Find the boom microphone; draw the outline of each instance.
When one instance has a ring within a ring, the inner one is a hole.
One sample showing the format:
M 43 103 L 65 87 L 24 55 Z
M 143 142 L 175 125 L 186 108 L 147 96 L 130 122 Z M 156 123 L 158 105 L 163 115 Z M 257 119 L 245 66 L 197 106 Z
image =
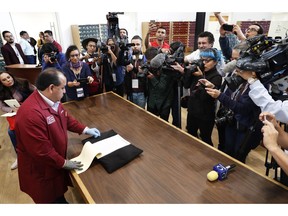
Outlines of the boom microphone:
M 150 67 L 156 69 L 160 68 L 164 63 L 166 58 L 166 54 L 162 53 L 157 54 L 153 59 L 152 59 L 150 63 Z
M 210 171 L 207 175 L 207 179 L 210 181 L 214 181 L 218 179 L 221 181 L 225 179 L 226 177 L 227 179 L 227 176 L 228 172 L 236 166 L 235 164 L 230 165 L 226 166 L 226 167 L 219 163 L 220 164 L 218 164 L 214 166 L 212 171 Z

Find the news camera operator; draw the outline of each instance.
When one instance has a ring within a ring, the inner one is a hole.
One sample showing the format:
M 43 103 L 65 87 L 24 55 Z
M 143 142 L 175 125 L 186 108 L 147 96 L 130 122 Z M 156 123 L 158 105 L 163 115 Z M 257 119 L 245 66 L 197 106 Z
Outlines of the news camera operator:
M 166 54 L 162 53 L 158 53 L 158 49 L 155 47 L 149 47 L 145 53 L 147 60 L 150 64 L 148 68 L 147 74 L 148 84 L 147 82 L 148 87 L 147 110 L 157 116 L 161 116 L 159 117 L 168 122 L 171 107 L 173 102 L 173 92 L 174 94 L 173 88 L 175 77 L 177 71 L 169 69 L 163 67 L 166 58 Z
M 62 65 L 66 63 L 66 61 L 64 53 L 60 52 L 59 51 L 56 46 L 52 43 L 44 43 L 41 49 L 42 54 L 43 52 L 42 63 L 42 71 L 50 67 L 53 67 L 61 71 L 62 71 Z
M 258 117 L 261 111 L 259 107 L 255 105 L 248 95 L 249 91 L 249 83 L 245 81 L 240 84 L 237 81 L 242 71 L 246 71 L 251 69 L 249 68 L 243 59 L 238 59 L 236 66 L 236 73 L 232 74 L 232 76 L 225 78 L 224 86 L 227 82 L 228 87 L 225 92 L 221 92 L 217 89 L 213 89 L 214 85 L 206 80 L 200 80 L 206 87 L 206 92 L 214 98 L 218 99 L 223 106 L 219 111 L 220 115 L 216 118 L 215 122 L 217 126 L 224 126 L 225 130 L 224 148 L 224 152 L 244 163 L 245 163 L 246 158 L 250 151 L 259 145 L 262 138 L 261 130 L 262 124 Z
M 208 48 L 200 51 L 200 60 L 192 62 L 190 66 L 183 69 L 178 63 L 173 67 L 177 70 L 184 72 L 183 78 L 184 88 L 190 88 L 190 94 L 188 102 L 187 127 L 188 133 L 196 137 L 200 138 L 205 142 L 212 146 L 213 144 L 211 137 L 214 124 L 215 117 L 216 103 L 215 99 L 209 95 L 199 81 L 199 80 L 204 78 L 210 81 L 214 85 L 217 90 L 221 87 L 222 78 L 216 67 L 217 63 L 221 60 L 221 55 L 217 49 L 212 48 Z M 198 135 L 198 130 L 200 130 L 200 137 Z

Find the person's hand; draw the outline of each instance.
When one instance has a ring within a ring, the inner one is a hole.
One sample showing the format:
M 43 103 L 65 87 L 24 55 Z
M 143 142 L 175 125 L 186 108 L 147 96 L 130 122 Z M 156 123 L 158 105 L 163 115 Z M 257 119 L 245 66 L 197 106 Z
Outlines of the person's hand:
M 184 69 L 177 61 L 175 65 L 171 65 L 171 66 L 173 69 L 178 71 L 183 74 L 184 73 Z
M 75 169 L 80 170 L 84 169 L 82 168 L 83 164 L 79 161 L 77 161 L 65 160 L 65 162 L 63 166 L 64 169 L 71 170 Z
M 264 125 L 261 130 L 263 134 L 263 143 L 266 148 L 270 151 L 274 151 L 272 150 L 279 148 L 278 143 L 277 145 L 278 132 L 275 128 L 272 122 L 269 122 L 267 119 L 263 121 Z
M 101 135 L 100 131 L 96 128 L 91 128 L 87 129 L 85 133 L 88 135 L 94 136 L 94 138 L 96 138 L 100 136 L 101 136 Z
M 88 83 L 91 84 L 94 80 L 94 79 L 92 76 L 88 76 L 87 79 L 88 79 Z
M 206 92 L 212 97 L 214 98 L 218 98 L 221 93 L 218 89 L 209 88 L 205 88 Z
M 259 120 L 263 122 L 263 124 L 265 120 L 269 121 L 270 122 L 274 125 L 275 129 L 278 125 L 277 120 L 276 121 L 275 115 L 271 114 L 273 113 L 266 112 L 262 112 L 261 114 L 260 112 L 259 119 Z
M 214 88 L 215 86 L 215 85 L 206 79 L 199 79 L 198 81 L 204 85 L 208 88 Z
M 132 71 L 134 67 L 132 63 L 128 64 L 126 67 L 126 71 L 128 72 Z

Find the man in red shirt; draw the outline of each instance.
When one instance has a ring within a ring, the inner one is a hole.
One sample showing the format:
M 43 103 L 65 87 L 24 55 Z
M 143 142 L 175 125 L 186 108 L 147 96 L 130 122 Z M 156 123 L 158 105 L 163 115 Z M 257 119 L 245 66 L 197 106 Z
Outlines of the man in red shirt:
M 151 46 L 160 49 L 162 53 L 166 53 L 169 52 L 170 46 L 169 44 L 164 41 L 164 40 L 166 36 L 166 30 L 165 28 L 160 26 L 159 25 L 158 29 L 154 23 L 149 23 L 149 29 L 146 36 L 145 41 L 145 43 L 146 49 Z M 156 34 L 156 40 L 150 42 L 150 35 L 151 31 L 155 30 L 156 29 L 157 29 Z

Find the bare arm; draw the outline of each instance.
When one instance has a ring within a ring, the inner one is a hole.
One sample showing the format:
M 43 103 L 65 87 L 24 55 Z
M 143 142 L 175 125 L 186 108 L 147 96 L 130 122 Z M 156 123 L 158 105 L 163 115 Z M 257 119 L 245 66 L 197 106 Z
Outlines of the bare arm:
M 222 17 L 221 12 L 214 12 L 215 17 L 217 18 L 219 23 L 221 26 L 225 23 L 227 23 L 225 19 Z

